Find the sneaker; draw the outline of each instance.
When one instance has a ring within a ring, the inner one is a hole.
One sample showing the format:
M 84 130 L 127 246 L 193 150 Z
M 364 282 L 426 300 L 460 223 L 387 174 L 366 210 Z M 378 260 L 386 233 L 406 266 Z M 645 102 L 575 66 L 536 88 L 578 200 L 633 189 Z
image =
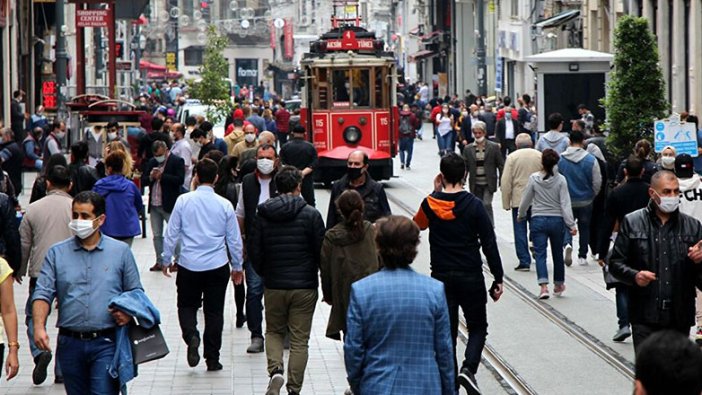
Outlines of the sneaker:
M 573 249 L 571 245 L 567 244 L 564 249 L 564 262 L 566 266 L 570 267 L 572 264 L 572 253 Z
M 587 266 L 588 264 L 588 262 L 586 258 L 584 257 L 579 257 L 578 260 L 579 265 L 582 266 Z
M 564 284 L 559 284 L 554 287 L 554 295 L 559 297 L 563 295 L 561 294 L 565 291 L 566 287 Z
M 514 268 L 515 271 L 519 271 L 528 272 L 530 271 L 530 266 L 522 265 L 520 264 Z
M 471 372 L 466 368 L 462 368 L 460 373 L 458 377 L 458 381 L 459 385 L 463 387 L 469 395 L 480 395 L 481 393 L 476 380 L 472 372 Z
M 411 168 L 408 164 L 406 167 L 406 171 L 407 169 L 408 171 L 412 169 Z
M 256 338 L 252 338 L 250 346 L 248 347 L 246 352 L 249 353 L 260 353 L 264 351 L 264 342 L 262 338 L 254 337 Z
M 539 294 L 538 299 L 543 300 L 549 299 L 550 296 L 549 293 L 548 289 L 542 289 Z
M 702 346 L 702 326 L 697 326 L 695 337 L 695 341 L 698 345 Z
M 35 366 L 32 374 L 32 378 L 34 385 L 40 385 L 46 380 L 47 376 L 47 368 L 52 358 L 52 354 L 49 352 L 43 352 L 34 358 Z
M 344 392 L 344 395 L 354 395 L 353 390 L 352 392 L 351 388 L 347 388 Z
M 223 369 L 223 367 L 221 363 L 217 360 L 207 360 L 206 363 L 207 367 L 207 371 L 218 371 Z
M 405 165 L 403 164 L 401 164 L 401 170 L 404 170 L 405 169 Z
M 612 339 L 615 342 L 621 342 L 631 336 L 631 331 L 628 325 L 624 327 L 620 328 L 615 334 Z
M 279 373 L 275 373 L 270 379 L 266 392 L 266 395 L 280 395 L 280 391 L 284 384 L 284 376 Z
M 188 343 L 187 354 L 187 360 L 189 367 L 193 367 L 197 366 L 200 360 L 200 357 L 198 349 L 200 344 L 200 338 L 196 336 L 193 336 Z
M 246 315 L 242 314 L 237 314 L 236 322 L 235 324 L 236 328 L 242 328 L 244 324 L 246 321 Z

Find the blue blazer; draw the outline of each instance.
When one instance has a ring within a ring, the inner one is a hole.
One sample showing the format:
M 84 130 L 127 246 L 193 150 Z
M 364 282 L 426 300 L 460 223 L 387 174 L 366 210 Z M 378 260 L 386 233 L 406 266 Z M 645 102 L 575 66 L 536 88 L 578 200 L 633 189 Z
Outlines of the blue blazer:
M 347 317 L 347 329 L 344 346 L 345 362 L 349 381 L 353 393 L 363 395 L 385 395 L 389 394 L 418 395 L 434 394 L 455 395 L 454 349 L 451 336 L 447 304 L 442 283 L 424 275 L 419 274 L 409 269 L 384 270 L 353 283 Z

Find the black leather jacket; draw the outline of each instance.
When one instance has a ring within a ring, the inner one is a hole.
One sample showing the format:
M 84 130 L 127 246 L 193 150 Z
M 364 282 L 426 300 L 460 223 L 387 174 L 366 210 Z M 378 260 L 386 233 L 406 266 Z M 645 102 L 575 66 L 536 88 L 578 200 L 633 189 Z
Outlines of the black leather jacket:
M 687 257 L 688 249 L 702 239 L 702 223 L 696 219 L 676 211 L 666 225 L 662 225 L 655 212 L 654 203 L 650 202 L 647 207 L 633 212 L 625 217 L 621 225 L 610 261 L 610 271 L 617 279 L 630 286 L 630 300 L 629 309 L 630 321 L 634 324 L 651 324 L 669 326 L 694 326 L 695 310 L 695 285 L 702 290 L 702 264 L 696 264 Z M 635 281 L 636 274 L 644 269 L 656 274 L 657 279 L 645 287 L 638 286 Z

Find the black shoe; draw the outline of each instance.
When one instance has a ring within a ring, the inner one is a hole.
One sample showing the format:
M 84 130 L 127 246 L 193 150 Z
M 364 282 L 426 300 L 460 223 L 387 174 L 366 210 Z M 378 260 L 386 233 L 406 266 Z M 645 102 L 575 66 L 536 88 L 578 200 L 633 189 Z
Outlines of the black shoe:
M 43 352 L 34 358 L 35 366 L 32 374 L 32 378 L 34 385 L 40 385 L 46 380 L 47 376 L 47 368 L 52 358 L 52 354 L 49 352 Z
M 462 368 L 460 373 L 458 377 L 458 381 L 459 385 L 463 387 L 469 395 L 481 395 L 477 382 L 472 372 L 466 368 Z
M 207 367 L 207 371 L 218 371 L 223 369 L 223 367 L 219 361 L 217 360 L 207 360 L 206 363 Z
M 239 315 L 237 315 L 236 322 L 235 324 L 236 328 L 242 328 L 244 324 L 246 321 L 246 316 L 243 314 Z
M 187 355 L 187 360 L 189 367 L 193 367 L 197 366 L 200 360 L 200 357 L 198 349 L 200 344 L 200 338 L 196 336 L 191 338 L 188 344 Z
M 64 378 L 61 376 L 56 376 L 54 382 L 56 384 L 63 384 L 64 382 Z
M 514 268 L 515 271 L 524 271 L 526 272 L 530 271 L 530 266 L 525 266 L 519 265 Z

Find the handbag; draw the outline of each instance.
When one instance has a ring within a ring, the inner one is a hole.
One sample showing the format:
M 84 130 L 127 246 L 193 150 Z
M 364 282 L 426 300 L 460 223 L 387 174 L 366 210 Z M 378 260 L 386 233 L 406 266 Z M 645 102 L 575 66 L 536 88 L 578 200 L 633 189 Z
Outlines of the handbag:
M 610 249 L 605 260 L 605 264 L 602 268 L 604 280 L 608 290 L 618 285 L 622 285 L 623 283 L 614 277 L 609 271 L 609 264 L 610 258 L 612 254 L 612 249 Z
M 163 358 L 169 354 L 169 350 L 159 325 L 155 325 L 148 329 L 138 325 L 131 325 L 129 328 L 129 337 L 132 349 L 132 356 L 134 364 L 139 364 Z

